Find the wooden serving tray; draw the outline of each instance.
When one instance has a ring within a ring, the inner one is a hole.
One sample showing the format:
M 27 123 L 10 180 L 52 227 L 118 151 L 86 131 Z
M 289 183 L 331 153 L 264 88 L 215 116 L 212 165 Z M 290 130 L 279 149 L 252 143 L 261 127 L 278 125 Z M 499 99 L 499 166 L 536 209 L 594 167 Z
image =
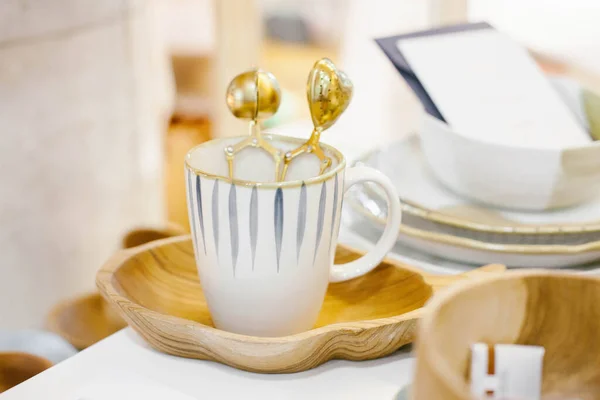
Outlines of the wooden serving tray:
M 243 370 L 271 373 L 291 373 L 313 368 L 333 358 L 364 360 L 385 356 L 414 340 L 416 324 L 425 303 L 437 289 L 469 276 L 487 275 L 503 271 L 506 267 L 499 265 L 487 266 L 459 276 L 442 276 L 424 275 L 413 268 L 387 260 L 368 275 L 346 282 L 330 284 L 315 329 L 290 336 L 274 338 L 254 337 L 231 333 L 214 328 L 197 274 L 191 239 L 186 236 L 157 241 L 118 253 L 104 265 L 97 275 L 97 285 L 105 299 L 116 305 L 127 322 L 155 349 L 172 355 L 220 362 Z M 359 257 L 361 253 L 339 245 L 335 256 L 338 263 L 348 262 Z

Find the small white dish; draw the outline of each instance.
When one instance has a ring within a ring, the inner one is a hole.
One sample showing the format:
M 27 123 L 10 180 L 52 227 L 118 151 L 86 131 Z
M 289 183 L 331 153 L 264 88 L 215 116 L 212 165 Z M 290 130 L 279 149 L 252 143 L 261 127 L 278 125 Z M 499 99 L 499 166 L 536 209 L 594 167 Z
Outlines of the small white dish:
M 574 208 L 550 212 L 512 212 L 482 208 L 449 191 L 433 177 L 425 162 L 418 135 L 412 135 L 405 139 L 391 144 L 384 149 L 365 157 L 358 162 L 378 169 L 390 177 L 404 204 L 403 219 L 398 241 L 402 244 L 435 256 L 471 264 L 502 263 L 511 267 L 544 268 L 560 268 L 585 264 L 600 259 L 600 233 L 596 230 L 589 231 L 585 230 L 566 233 L 560 230 L 550 235 L 520 235 L 465 230 L 426 219 L 409 209 L 416 209 L 443 212 L 462 210 L 470 214 L 487 213 L 487 218 L 511 221 L 515 224 L 585 224 L 600 220 L 600 199 Z M 386 219 L 385 203 L 380 199 L 376 188 L 367 187 L 367 189 L 355 188 L 345 199 L 356 213 L 377 227 Z
M 592 141 L 591 136 L 589 145 L 562 149 L 550 149 L 502 145 L 465 136 L 451 129 L 449 125 L 423 112 L 421 134 L 424 155 L 434 174 L 444 185 L 461 195 L 479 202 L 498 207 L 526 210 L 551 210 L 577 205 L 590 200 L 600 193 L 600 141 Z M 552 79 L 553 84 L 569 108 L 574 112 L 585 127 L 589 129 L 586 113 L 586 103 L 583 89 L 572 81 L 565 79 Z

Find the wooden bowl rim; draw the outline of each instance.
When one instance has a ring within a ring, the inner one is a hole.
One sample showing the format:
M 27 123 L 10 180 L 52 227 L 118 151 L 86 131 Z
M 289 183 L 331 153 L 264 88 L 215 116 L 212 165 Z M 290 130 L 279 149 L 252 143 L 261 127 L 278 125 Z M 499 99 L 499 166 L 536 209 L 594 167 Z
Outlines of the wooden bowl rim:
M 35 354 L 22 351 L 0 351 L 0 359 L 6 356 L 12 356 L 12 357 L 16 356 L 24 358 L 31 360 L 34 360 L 45 366 L 45 368 L 53 367 L 54 363 L 48 359 L 42 356 Z
M 188 235 L 188 232 L 180 225 L 176 223 L 170 222 L 163 226 L 153 226 L 139 225 L 129 230 L 122 236 L 121 241 L 121 248 L 126 250 L 137 246 L 127 246 L 127 240 L 131 237 L 138 234 L 143 233 L 156 233 L 154 234 L 165 236 L 163 239 L 156 239 L 158 240 L 162 240 L 166 238 Z
M 21 372 L 27 372 L 26 379 L 24 380 L 10 380 L 6 381 L 0 377 L 0 381 L 3 383 L 8 383 L 8 385 L 3 385 L 0 389 L 0 395 L 1 395 L 12 388 L 26 381 L 47 370 L 55 365 L 53 362 L 46 358 L 33 353 L 18 351 L 2 351 L 0 354 L 0 359 L 7 357 L 13 358 L 17 357 L 18 359 L 27 363 L 26 367 L 30 367 L 33 363 L 36 367 L 35 369 L 29 368 L 14 368 L 18 365 L 22 366 L 25 364 L 3 364 L 6 369 L 18 370 Z
M 64 300 L 55 305 L 50 311 L 46 318 L 46 326 L 52 333 L 57 334 L 77 349 L 83 349 L 89 346 L 89 341 L 71 333 L 71 332 L 64 330 L 59 321 L 59 317 L 67 310 L 77 304 L 87 302 L 99 295 L 97 292 L 90 292 L 77 297 Z
M 103 265 L 96 275 L 96 284 L 104 298 L 118 307 L 127 319 L 128 311 L 123 309 L 130 305 L 143 310 L 148 315 L 157 319 L 167 320 L 171 323 L 188 326 L 192 325 L 196 329 L 218 335 L 226 339 L 253 344 L 282 344 L 301 341 L 328 333 L 348 330 L 365 331 L 364 322 L 377 323 L 371 328 L 377 328 L 419 318 L 422 314 L 423 307 L 396 316 L 369 320 L 364 320 L 349 322 L 340 322 L 315 328 L 310 330 L 291 335 L 276 337 L 262 337 L 239 334 L 222 330 L 191 320 L 158 312 L 147 308 L 131 300 L 124 293 L 113 281 L 116 272 L 130 260 L 142 253 L 165 246 L 179 244 L 191 241 L 191 235 L 187 235 L 157 240 L 147 244 L 118 252 Z M 384 261 L 395 267 L 407 270 L 422 276 L 417 269 L 396 263 L 392 260 L 386 259 Z M 423 285 L 430 286 L 424 279 Z
M 104 302 L 105 301 L 101 294 L 97 291 L 82 294 L 82 295 L 64 300 L 53 306 L 46 318 L 46 326 L 49 331 L 59 336 L 76 349 L 81 350 L 85 349 L 98 342 L 101 338 L 97 337 L 92 339 L 88 336 L 79 335 L 75 334 L 61 323 L 61 317 L 70 310 L 83 304 L 93 301 L 97 298 Z M 99 319 L 103 319 L 107 325 L 116 326 L 116 323 L 112 322 L 105 311 Z M 104 307 L 110 306 L 105 303 Z
M 431 299 L 427 306 L 427 311 L 420 320 L 418 336 L 421 343 L 431 339 L 434 321 L 438 315 L 440 308 L 461 294 L 474 288 L 499 282 L 510 280 L 519 280 L 524 278 L 537 277 L 555 277 L 575 280 L 600 281 L 600 277 L 589 275 L 563 271 L 532 269 L 524 269 L 520 270 L 513 270 L 503 274 L 493 275 L 479 279 L 467 280 L 456 285 L 451 286 Z M 468 386 L 461 381 L 458 376 L 448 365 L 445 359 L 437 355 L 432 345 L 428 343 L 423 351 L 418 352 L 418 357 L 423 357 L 432 371 L 442 381 L 449 387 L 452 395 L 459 398 L 466 395 L 470 397 L 470 392 Z

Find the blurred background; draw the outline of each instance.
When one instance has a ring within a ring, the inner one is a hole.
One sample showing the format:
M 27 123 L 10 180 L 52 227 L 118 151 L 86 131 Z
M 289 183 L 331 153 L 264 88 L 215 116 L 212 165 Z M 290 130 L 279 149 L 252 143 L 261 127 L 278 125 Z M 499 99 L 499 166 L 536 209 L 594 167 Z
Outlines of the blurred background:
M 267 125 L 278 132 L 307 137 L 311 130 L 304 85 L 310 68 L 320 57 L 329 57 L 348 73 L 355 86 L 355 97 L 347 113 L 323 140 L 335 144 L 349 157 L 414 130 L 419 103 L 372 39 L 462 21 L 485 20 L 527 46 L 547 71 L 573 74 L 592 87 L 599 87 L 600 61 L 600 2 L 591 0 L 283 0 L 3 0 L 0 4 L 0 174 L 2 183 L 0 201 L 0 328 L 39 328 L 49 326 L 66 337 L 85 336 L 90 329 L 103 336 L 122 326 L 118 323 L 105 327 L 95 320 L 103 305 L 94 288 L 95 272 L 112 253 L 124 246 L 123 237 L 135 227 L 164 227 L 184 231 L 188 228 L 183 175 L 183 156 L 192 146 L 213 137 L 245 134 L 246 126 L 230 116 L 223 99 L 228 80 L 240 72 L 257 65 L 275 74 L 283 89 L 283 102 L 279 112 Z

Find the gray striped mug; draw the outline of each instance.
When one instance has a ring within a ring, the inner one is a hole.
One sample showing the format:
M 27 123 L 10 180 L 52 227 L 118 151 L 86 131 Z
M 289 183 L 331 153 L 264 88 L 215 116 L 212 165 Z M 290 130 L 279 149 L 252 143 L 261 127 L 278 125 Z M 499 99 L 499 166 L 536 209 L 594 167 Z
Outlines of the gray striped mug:
M 395 243 L 401 219 L 401 210 L 397 194 L 389 179 L 374 169 L 363 167 L 347 168 L 343 155 L 331 146 L 321 145 L 324 151 L 333 161 L 331 167 L 320 176 L 317 158 L 309 154 L 299 157 L 291 163 L 284 182 L 275 182 L 274 162 L 269 154 L 259 149 L 249 148 L 237 154 L 234 165 L 234 179 L 228 178 L 228 166 L 223 150 L 242 138 L 217 139 L 203 143 L 188 152 L 185 163 L 189 216 L 199 277 L 214 324 L 217 328 L 236 333 L 258 336 L 282 336 L 298 333 L 312 328 L 318 316 L 329 282 L 345 281 L 367 273 L 376 267 Z M 333 264 L 338 235 L 343 194 L 351 186 L 360 182 L 372 182 L 380 186 L 386 195 L 389 209 L 387 227 L 374 249 L 359 259 L 343 265 Z M 293 149 L 303 142 L 299 139 L 265 134 L 266 139 L 283 152 Z

